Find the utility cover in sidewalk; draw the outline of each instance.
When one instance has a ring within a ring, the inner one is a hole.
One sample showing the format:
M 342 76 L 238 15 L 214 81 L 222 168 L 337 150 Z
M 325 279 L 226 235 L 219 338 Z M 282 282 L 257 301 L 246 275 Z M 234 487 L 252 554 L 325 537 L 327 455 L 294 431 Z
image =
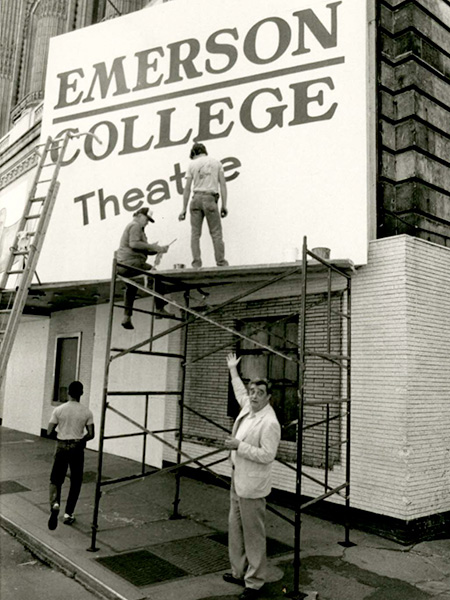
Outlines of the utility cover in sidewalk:
M 229 568 L 228 548 L 206 536 L 200 536 L 178 540 L 157 545 L 151 546 L 151 551 L 162 558 L 171 562 L 192 575 L 201 575 L 220 571 Z
M 292 552 L 294 550 L 293 547 L 286 544 L 275 539 L 271 538 L 267 538 L 267 556 L 271 557 Z M 208 536 L 208 538 L 226 546 L 228 545 L 228 534 L 225 532 L 219 532 L 219 533 Z
M 30 491 L 30 489 L 22 485 L 17 482 L 10 480 L 0 481 L 0 494 L 7 494 L 21 492 L 26 491 Z
M 141 550 L 113 556 L 102 557 L 95 560 L 119 576 L 125 579 L 137 587 L 143 587 L 155 583 L 182 577 L 188 575 L 185 571 L 146 550 Z

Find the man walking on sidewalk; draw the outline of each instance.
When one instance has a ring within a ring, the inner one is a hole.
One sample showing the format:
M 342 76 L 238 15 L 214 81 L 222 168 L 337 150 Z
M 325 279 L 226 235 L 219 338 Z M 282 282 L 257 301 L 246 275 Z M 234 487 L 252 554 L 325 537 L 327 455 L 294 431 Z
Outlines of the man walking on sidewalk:
M 49 437 L 57 430 L 57 444 L 50 479 L 50 515 L 48 523 L 48 529 L 53 530 L 57 528 L 61 501 L 61 489 L 69 466 L 70 468 L 70 486 L 64 518 L 64 523 L 69 525 L 73 523 L 75 519 L 74 512 L 82 485 L 84 465 L 84 451 L 86 442 L 94 438 L 95 433 L 92 412 L 80 403 L 80 399 L 83 394 L 83 385 L 78 381 L 74 381 L 68 387 L 69 401 L 61 406 L 55 408 L 50 419 L 47 432 Z
M 222 231 L 221 218 L 227 217 L 227 188 L 222 164 L 217 160 L 208 156 L 206 148 L 202 143 L 195 143 L 192 148 L 190 154 L 191 161 L 188 167 L 186 177 L 186 185 L 183 192 L 183 209 L 179 216 L 180 221 L 185 219 L 191 191 L 193 187 L 193 198 L 190 205 L 192 266 L 197 269 L 202 266 L 200 243 L 203 221 L 206 218 L 213 244 L 215 257 L 217 266 L 227 266 L 229 262 L 225 261 L 225 250 Z M 220 187 L 221 209 L 220 214 L 218 209 L 219 189 Z
M 228 354 L 227 361 L 235 396 L 242 408 L 235 422 L 231 436 L 225 440 L 225 446 L 231 450 L 232 472 L 229 521 L 229 554 L 232 572 L 223 575 L 224 581 L 244 586 L 246 590 L 238 597 L 242 600 L 251 600 L 259 595 L 261 589 L 265 582 L 266 572 L 266 533 L 265 529 L 266 497 L 271 492 L 271 468 L 275 459 L 281 435 L 281 428 L 275 413 L 270 403 L 270 383 L 264 379 L 253 380 L 250 384 L 248 393 L 237 371 L 237 366 L 240 360 L 235 354 Z

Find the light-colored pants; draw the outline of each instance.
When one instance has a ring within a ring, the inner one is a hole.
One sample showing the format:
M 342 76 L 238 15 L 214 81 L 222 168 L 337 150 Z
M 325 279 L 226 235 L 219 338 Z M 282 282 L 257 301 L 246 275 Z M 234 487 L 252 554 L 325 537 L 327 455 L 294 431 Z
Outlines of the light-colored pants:
M 265 498 L 248 499 L 237 496 L 234 487 L 234 482 L 232 481 L 230 496 L 229 529 L 229 556 L 233 576 L 245 580 L 245 586 L 254 589 L 259 589 L 265 584 L 267 558 L 266 557 L 266 532 L 265 525 L 266 503 Z
M 191 231 L 191 248 L 193 261 L 192 262 L 193 267 L 202 267 L 200 244 L 200 240 L 204 218 L 206 219 L 213 244 L 216 263 L 219 267 L 229 265 L 225 259 L 225 251 L 223 239 L 221 220 L 216 200 L 212 194 L 204 192 L 194 192 L 193 198 L 190 205 Z

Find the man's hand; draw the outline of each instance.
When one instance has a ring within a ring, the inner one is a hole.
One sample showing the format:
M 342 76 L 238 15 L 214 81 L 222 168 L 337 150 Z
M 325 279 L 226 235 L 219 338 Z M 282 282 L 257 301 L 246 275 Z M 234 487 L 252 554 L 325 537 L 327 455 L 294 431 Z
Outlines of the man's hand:
M 180 221 L 184 221 L 186 217 L 186 211 L 182 211 L 179 215 L 178 220 Z
M 229 353 L 227 356 L 227 365 L 230 370 L 233 369 L 237 368 L 237 366 L 239 363 L 241 359 L 241 357 L 237 358 L 235 353 Z
M 240 442 L 238 439 L 230 436 L 225 439 L 224 443 L 226 448 L 230 449 L 231 450 L 237 450 L 239 446 Z
M 225 218 L 228 214 L 228 209 L 226 208 L 222 208 L 221 211 L 220 216 L 221 214 L 221 218 Z

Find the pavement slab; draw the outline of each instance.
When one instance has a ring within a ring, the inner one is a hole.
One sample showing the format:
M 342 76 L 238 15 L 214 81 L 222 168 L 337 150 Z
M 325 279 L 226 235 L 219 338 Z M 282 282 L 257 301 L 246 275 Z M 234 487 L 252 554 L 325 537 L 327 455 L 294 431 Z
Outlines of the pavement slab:
M 429 560 L 424 560 L 424 558 L 418 554 L 410 551 L 353 547 L 348 549 L 345 553 L 345 561 L 368 571 L 387 577 L 396 578 L 414 584 L 425 581 L 438 581 L 443 578 L 443 574 L 441 570 Z
M 128 527 L 119 530 L 109 530 L 98 533 L 98 545 L 105 543 L 116 551 L 121 552 L 136 548 L 140 548 L 165 542 L 171 542 L 175 540 L 182 540 L 200 535 L 211 533 L 212 530 L 192 521 L 183 519 L 179 521 L 161 521 L 143 525 L 136 529 Z
M 430 581 L 420 582 L 416 584 L 416 587 L 421 590 L 430 594 L 435 595 L 441 600 L 442 600 L 441 594 L 446 594 L 450 599 L 450 578 L 445 578 L 439 581 Z
M 222 580 L 226 558 L 226 545 L 218 548 L 216 572 L 202 574 L 202 561 L 207 559 L 207 538 L 217 541 L 227 530 L 229 493 L 226 489 L 186 477 L 181 478 L 179 513 L 183 518 L 171 520 L 175 489 L 175 474 L 155 475 L 103 488 L 99 510 L 96 552 L 90 552 L 95 491 L 95 473 L 98 455 L 92 451 L 86 451 L 86 478 L 76 512 L 77 519 L 72 527 L 60 524 L 55 531 L 48 531 L 48 482 L 54 448 L 54 441 L 0 427 L 1 462 L 0 481 L 13 480 L 30 489 L 0 495 L 0 525 L 12 533 L 38 557 L 80 581 L 105 598 L 113 600 L 181 600 L 235 600 L 243 589 Z M 351 530 L 350 538 L 357 546 L 345 548 L 338 544 L 344 539 L 343 526 L 305 514 L 302 516 L 300 590 L 308 593 L 307 600 L 450 600 L 450 539 L 443 539 L 407 546 L 361 531 Z M 176 560 L 182 561 L 188 576 L 138 587 L 99 563 L 98 557 L 119 557 L 124 553 L 142 550 L 157 551 L 164 561 L 175 561 L 178 540 L 189 554 L 189 540 L 194 540 L 200 553 L 196 563 L 194 551 L 188 561 L 182 554 Z M 269 559 L 267 582 L 261 593 L 261 600 L 284 600 L 293 589 L 294 527 L 271 513 L 267 513 L 267 536 L 285 544 L 286 553 Z M 140 465 L 130 460 L 107 454 L 104 463 L 104 477 L 114 478 L 139 473 Z M 293 518 L 293 510 L 280 506 L 280 511 Z M 64 503 L 68 490 L 66 481 L 62 499 Z

